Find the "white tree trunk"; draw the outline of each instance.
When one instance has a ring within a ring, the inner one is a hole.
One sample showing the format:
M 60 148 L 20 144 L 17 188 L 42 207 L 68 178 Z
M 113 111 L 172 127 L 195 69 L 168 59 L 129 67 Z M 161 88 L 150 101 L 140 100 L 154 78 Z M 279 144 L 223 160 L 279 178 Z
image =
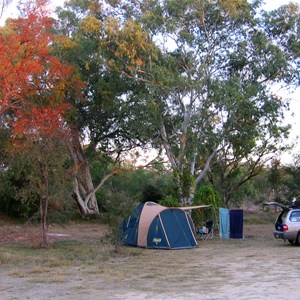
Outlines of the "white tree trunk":
M 98 206 L 94 190 L 93 190 L 89 193 L 85 192 L 87 191 L 80 192 L 79 184 L 77 179 L 75 176 L 73 186 L 73 191 L 72 195 L 75 200 L 80 211 L 82 215 L 85 215 L 98 214 L 99 212 Z
M 76 202 L 80 211 L 82 215 L 98 214 L 99 210 L 97 201 L 95 192 L 96 193 L 90 172 L 89 165 L 84 156 L 79 139 L 78 134 L 74 134 L 71 141 L 68 145 L 69 153 L 74 165 L 73 170 L 74 181 L 73 182 L 73 191 L 72 195 Z

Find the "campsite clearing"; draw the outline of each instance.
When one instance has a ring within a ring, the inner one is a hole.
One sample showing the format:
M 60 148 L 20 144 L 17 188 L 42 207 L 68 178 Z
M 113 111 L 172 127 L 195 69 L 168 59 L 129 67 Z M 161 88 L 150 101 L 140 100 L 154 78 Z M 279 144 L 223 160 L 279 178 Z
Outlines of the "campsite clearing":
M 39 249 L 26 245 L 26 240 L 35 236 L 37 228 L 4 223 L 0 223 L 0 300 L 21 299 L 102 299 L 131 299 L 135 300 L 150 299 L 299 299 L 296 287 L 300 284 L 299 274 L 300 264 L 299 258 L 300 248 L 274 239 L 272 235 L 273 225 L 271 221 L 267 224 L 245 224 L 244 229 L 245 239 L 233 240 L 222 240 L 216 235 L 213 240 L 199 241 L 199 247 L 187 250 L 148 250 L 131 247 L 114 249 L 102 240 L 108 228 L 98 224 L 76 224 L 65 226 L 51 226 L 50 231 L 53 244 L 49 249 Z

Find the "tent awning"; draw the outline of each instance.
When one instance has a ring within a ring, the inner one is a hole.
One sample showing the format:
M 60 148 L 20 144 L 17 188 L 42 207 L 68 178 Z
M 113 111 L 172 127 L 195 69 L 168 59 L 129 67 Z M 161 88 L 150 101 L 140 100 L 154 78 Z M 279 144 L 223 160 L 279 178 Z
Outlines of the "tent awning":
M 182 207 L 178 207 L 179 209 L 184 210 L 189 210 L 198 209 L 210 207 L 210 205 L 202 205 L 198 206 L 192 206 Z

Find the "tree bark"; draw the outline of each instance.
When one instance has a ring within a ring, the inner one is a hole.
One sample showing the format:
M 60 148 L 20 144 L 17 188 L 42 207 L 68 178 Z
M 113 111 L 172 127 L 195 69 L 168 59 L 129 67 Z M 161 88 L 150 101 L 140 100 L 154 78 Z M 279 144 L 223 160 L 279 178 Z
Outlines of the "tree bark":
M 82 215 L 99 214 L 99 210 L 97 201 L 96 196 L 96 192 L 90 171 L 89 165 L 87 161 L 84 156 L 79 138 L 79 133 L 73 134 L 72 139 L 68 144 L 68 148 L 70 156 L 73 162 L 73 174 L 74 178 L 73 183 L 73 188 L 72 195 L 78 206 L 79 210 Z
M 196 183 L 197 186 L 200 182 L 206 175 L 211 165 L 211 162 L 213 158 L 214 158 L 218 151 L 216 148 L 210 155 L 206 161 L 205 165 L 203 169 L 200 173 L 196 179 L 195 183 Z
M 48 204 L 48 197 L 44 196 L 40 196 L 40 209 L 41 227 L 41 247 L 47 247 L 48 245 L 48 229 L 47 222 Z

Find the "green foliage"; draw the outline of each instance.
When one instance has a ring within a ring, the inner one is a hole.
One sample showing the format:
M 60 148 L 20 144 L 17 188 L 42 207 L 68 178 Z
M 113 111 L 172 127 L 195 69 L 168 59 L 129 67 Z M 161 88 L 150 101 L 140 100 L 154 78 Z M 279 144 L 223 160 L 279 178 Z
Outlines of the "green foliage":
M 222 202 L 221 198 L 219 194 L 214 187 L 210 184 L 204 184 L 200 186 L 200 187 L 196 192 L 194 199 L 193 205 L 210 205 L 213 207 L 218 208 L 222 206 Z
M 285 166 L 281 165 L 282 166 L 278 166 L 280 173 L 280 179 L 278 182 L 281 193 L 282 198 L 284 198 L 284 200 L 290 200 L 294 198 L 300 198 L 300 157 L 299 153 L 294 156 L 294 158 L 293 163 Z
M 143 85 L 137 85 L 131 80 L 121 74 L 119 61 L 120 59 L 130 67 L 134 68 L 140 64 L 143 51 L 149 49 L 147 40 L 139 24 L 130 20 L 125 20 L 125 26 L 101 6 L 98 1 L 85 0 L 77 1 L 73 0 L 66 3 L 64 8 L 58 8 L 57 34 L 61 37 L 55 47 L 57 53 L 70 63 L 75 66 L 86 84 L 83 102 L 75 98 L 70 100 L 76 109 L 72 121 L 78 129 L 83 131 L 90 142 L 86 154 L 96 151 L 103 153 L 111 153 L 111 150 L 117 148 L 117 158 L 124 151 L 131 149 L 136 143 L 140 146 L 144 144 L 144 138 L 141 134 L 143 130 L 149 131 L 149 127 L 142 126 L 143 120 L 137 116 L 137 111 L 145 111 L 140 107 L 138 96 L 143 89 Z M 118 59 L 113 56 L 115 54 Z
M 5 149 L 5 156 L 2 161 L 3 165 L 3 169 L 0 175 L 1 179 L 0 192 L 1 196 L 0 207 L 2 211 L 9 215 L 20 218 L 27 219 L 39 212 L 39 203 L 40 197 L 48 197 L 50 206 L 54 211 L 60 211 L 68 207 L 70 202 L 70 182 L 67 173 L 67 156 L 63 141 L 51 139 L 40 139 L 39 142 L 23 139 L 21 144 L 16 143 L 11 145 Z
M 270 191 L 270 187 L 268 181 L 269 168 L 264 167 L 259 174 L 253 178 L 252 177 L 253 187 L 256 192 L 256 197 L 253 197 L 251 202 L 257 205 L 261 205 L 265 202 L 269 200 Z
M 38 210 L 39 205 L 38 198 L 37 194 L 32 193 L 31 197 L 26 199 L 22 198 L 18 192 L 30 183 L 26 177 L 28 173 L 24 170 L 20 171 L 17 167 L 15 170 L 8 170 L 1 172 L 0 178 L 1 182 L 0 187 L 0 211 L 8 216 L 20 219 L 26 220 L 34 215 Z
M 180 172 L 179 177 L 180 180 L 179 181 L 181 186 L 182 194 L 184 197 L 188 197 L 189 196 L 190 188 L 193 185 L 195 185 L 195 178 L 187 168 L 183 168 L 182 172 Z
M 149 184 L 145 185 L 142 192 L 142 197 L 141 202 L 153 201 L 154 202 L 160 203 L 163 199 L 170 198 L 176 198 L 175 186 L 173 180 L 172 176 L 166 172 L 163 172 L 163 170 L 157 170 L 156 172 L 156 176 L 152 176 L 150 180 L 149 179 Z
M 163 206 L 170 207 L 177 207 L 181 206 L 181 204 L 179 200 L 177 199 L 179 198 L 175 198 L 171 196 L 169 196 L 159 201 L 158 203 Z
M 130 194 L 127 190 L 118 189 L 118 191 L 113 191 L 111 186 L 110 190 L 106 188 L 101 191 L 101 198 L 98 193 L 97 196 L 98 202 L 101 209 L 100 217 L 101 221 L 109 225 L 110 231 L 106 238 L 108 240 L 117 247 L 121 245 L 121 238 L 120 226 L 125 217 L 127 217 L 132 211 L 132 210 L 138 203 L 134 196 Z
M 195 225 L 197 229 L 198 228 L 202 227 L 206 221 L 206 220 L 211 219 L 215 219 L 215 210 L 219 210 L 217 209 L 222 206 L 222 202 L 219 194 L 211 184 L 202 184 L 197 190 L 194 199 L 193 205 L 207 205 L 211 206 L 202 210 L 193 210 L 191 215 Z
M 158 201 L 174 194 L 174 185 L 171 176 L 164 172 L 160 166 L 159 170 L 135 169 L 129 166 L 109 179 L 105 184 L 103 188 L 99 190 L 96 194 L 99 206 L 103 212 L 104 217 L 107 222 L 117 216 L 122 218 L 127 215 L 136 204 L 151 201 L 158 202 Z M 91 163 L 91 169 L 94 183 L 95 182 L 99 181 L 103 175 L 111 171 L 112 166 L 111 162 L 96 160 Z
M 137 204 L 137 202 L 129 195 L 124 192 L 112 193 L 106 192 L 105 197 L 105 198 L 101 200 L 101 204 L 102 210 L 101 217 L 104 222 L 111 225 L 117 225 L 121 223 L 122 219 L 128 215 L 129 215 L 132 210 Z
M 142 191 L 144 190 L 145 186 L 152 182 L 154 182 L 157 175 L 153 172 L 141 169 L 137 170 L 125 171 L 120 173 L 112 179 L 111 189 L 116 192 L 120 192 L 124 191 L 134 199 L 135 201 L 140 202 L 142 195 Z
M 155 202 L 158 203 L 162 198 L 163 200 L 163 194 L 160 188 L 152 184 L 149 184 L 145 186 L 142 192 L 142 202 L 147 202 L 147 201 L 151 202 Z
M 225 160 L 220 163 L 213 166 L 210 171 L 209 176 L 210 181 L 213 185 L 219 192 L 224 206 L 228 207 L 240 207 L 245 199 L 255 199 L 257 195 L 252 178 L 256 176 L 261 172 L 263 168 L 263 164 L 258 162 L 259 160 L 254 161 L 250 159 L 247 161 L 237 163 Z
M 30 161 L 27 159 L 22 160 L 22 155 L 18 154 L 17 156 L 11 155 L 7 152 L 10 146 L 9 133 L 7 129 L 2 128 L 0 132 L 0 141 L 1 155 L 0 159 L 2 167 L 0 174 L 0 212 L 15 218 L 26 219 L 32 216 L 38 209 L 38 195 L 32 190 L 30 197 L 24 198 L 23 199 L 21 191 L 25 188 L 30 185 L 30 175 L 32 171 L 32 167 Z
M 258 194 L 254 186 L 254 184 L 253 180 L 247 180 L 244 184 L 239 187 L 233 194 L 232 192 L 231 198 L 229 203 L 231 207 L 241 207 L 245 200 L 250 200 L 251 202 L 255 202 L 255 200 L 258 196 Z
M 149 34 L 154 43 L 159 34 L 161 43 L 159 59 L 152 58 L 151 64 L 143 63 L 143 73 L 136 73 L 137 78 L 144 75 L 143 80 L 147 81 L 149 88 L 149 102 L 155 100 L 156 109 L 152 113 L 157 115 L 153 122 L 161 133 L 166 132 L 161 138 L 161 146 L 167 149 L 172 168 L 177 179 L 180 196 L 187 199 L 197 181 L 196 175 L 206 172 L 203 167 L 215 149 L 219 149 L 218 161 L 225 161 L 223 172 L 217 173 L 217 177 L 224 173 L 229 178 L 219 177 L 220 181 L 227 180 L 226 194 L 231 190 L 229 197 L 235 197 L 234 203 L 240 205 L 244 194 L 250 196 L 250 183 L 243 191 L 238 191 L 248 180 L 257 175 L 264 157 L 281 149 L 281 140 L 288 136 L 289 126 L 282 126 L 283 111 L 288 106 L 269 90 L 269 84 L 278 83 L 284 85 L 288 82 L 297 85 L 299 76 L 296 62 L 291 62 L 290 57 L 296 55 L 298 61 L 297 51 L 292 49 L 285 40 L 287 35 L 299 44 L 299 39 L 296 35 L 299 18 L 299 12 L 295 7 L 276 12 L 263 14 L 258 17 L 257 13 L 260 3 L 251 4 L 245 1 L 235 1 L 209 2 L 182 1 L 172 0 L 153 4 L 149 3 L 161 18 L 155 17 L 145 11 L 141 11 L 141 22 L 146 21 L 145 26 L 149 25 Z M 245 168 L 244 160 L 248 161 L 249 172 L 235 170 L 240 167 Z M 164 41 L 173 41 L 174 49 L 169 50 Z M 255 165 L 249 161 L 254 157 L 259 157 L 260 161 Z M 278 26 L 285 32 L 273 31 L 273 26 Z M 234 177 L 234 185 L 229 183 Z
M 281 202 L 282 192 L 283 187 L 284 171 L 280 164 L 280 161 L 276 160 L 274 160 L 269 171 L 267 178 L 270 189 L 270 193 L 271 192 L 273 196 L 273 200 L 276 201 Z

